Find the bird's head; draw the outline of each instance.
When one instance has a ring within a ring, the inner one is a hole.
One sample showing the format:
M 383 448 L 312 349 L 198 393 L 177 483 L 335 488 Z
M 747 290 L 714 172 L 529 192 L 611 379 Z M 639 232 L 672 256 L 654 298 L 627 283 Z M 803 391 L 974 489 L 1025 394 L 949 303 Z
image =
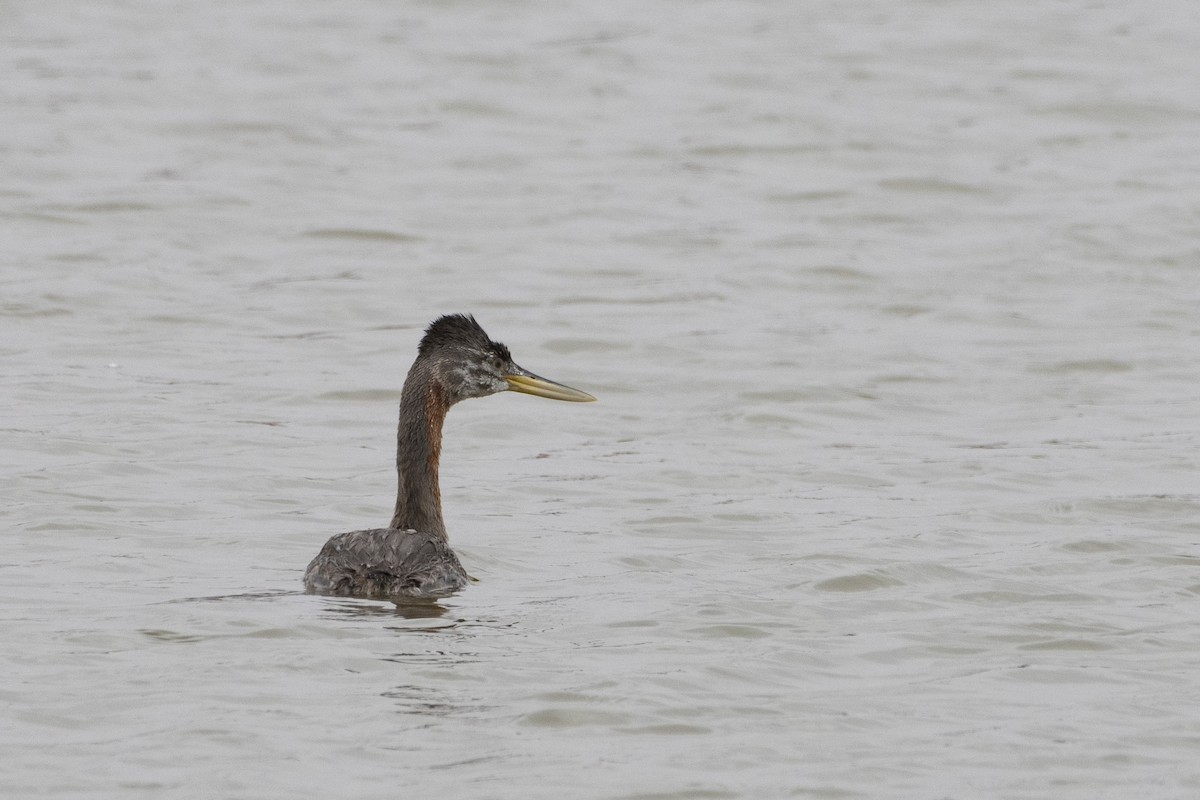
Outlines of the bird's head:
M 474 397 L 481 397 L 504 391 L 514 391 L 551 399 L 579 402 L 595 401 L 594 396 L 536 375 L 515 364 L 507 347 L 503 344 L 492 340 L 471 315 L 454 314 L 441 317 L 429 325 L 419 346 L 418 361 L 425 361 L 442 386 L 449 392 L 451 403 Z

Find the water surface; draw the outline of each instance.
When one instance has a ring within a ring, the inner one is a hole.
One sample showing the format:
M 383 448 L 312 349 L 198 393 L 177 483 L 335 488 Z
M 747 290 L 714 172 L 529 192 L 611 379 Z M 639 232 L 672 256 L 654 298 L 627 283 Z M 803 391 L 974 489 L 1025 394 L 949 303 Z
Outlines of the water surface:
M 1190 4 L 874 2 L 390 3 L 6 4 L 0 11 L 0 184 L 3 524 L 0 576 L 3 790 L 8 797 L 391 797 L 404 793 L 463 798 L 1189 798 L 1200 788 L 1200 505 L 1196 385 L 1200 385 L 1200 227 L 1194 195 L 1200 172 L 1200 20 Z M 392 446 L 399 387 L 425 323 L 448 311 L 470 311 L 529 368 L 599 396 L 585 407 L 509 395 L 456 406 L 448 421 L 442 479 L 451 538 L 478 584 L 435 608 L 303 596 L 301 571 L 329 534 L 386 523 L 393 499 Z

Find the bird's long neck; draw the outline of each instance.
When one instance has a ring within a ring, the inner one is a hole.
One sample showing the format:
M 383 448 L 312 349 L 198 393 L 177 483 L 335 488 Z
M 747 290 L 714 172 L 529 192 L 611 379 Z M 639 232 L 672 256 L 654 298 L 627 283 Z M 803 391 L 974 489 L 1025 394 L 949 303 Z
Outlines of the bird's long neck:
M 444 419 L 450 405 L 448 394 L 419 360 L 413 366 L 406 379 L 401 398 L 397 442 L 398 493 L 391 528 L 412 529 L 447 536 L 442 514 L 438 472 Z

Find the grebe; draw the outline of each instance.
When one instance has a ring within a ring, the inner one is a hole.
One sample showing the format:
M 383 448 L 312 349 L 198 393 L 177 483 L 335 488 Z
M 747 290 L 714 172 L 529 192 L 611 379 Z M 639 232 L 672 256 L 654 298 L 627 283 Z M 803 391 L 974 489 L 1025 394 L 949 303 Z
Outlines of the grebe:
M 332 536 L 308 566 L 304 576 L 305 590 L 318 594 L 393 599 L 433 599 L 445 597 L 465 587 L 470 579 L 449 545 L 442 513 L 438 473 L 444 417 L 451 406 L 464 399 L 481 397 L 508 390 L 562 401 L 593 402 L 594 396 L 532 374 L 515 364 L 506 345 L 491 340 L 472 315 L 445 315 L 431 323 L 420 343 L 417 356 L 406 377 L 400 403 L 397 449 L 398 492 L 393 518 L 387 528 L 355 531 Z

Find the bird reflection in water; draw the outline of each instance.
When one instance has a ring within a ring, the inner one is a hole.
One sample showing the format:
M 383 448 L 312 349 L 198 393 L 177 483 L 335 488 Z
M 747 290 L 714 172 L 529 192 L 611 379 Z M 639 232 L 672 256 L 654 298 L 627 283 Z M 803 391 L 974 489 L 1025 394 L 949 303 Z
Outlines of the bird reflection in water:
M 428 327 L 418 349 L 418 355 L 408 373 L 401 395 L 397 441 L 398 491 L 394 514 L 388 528 L 355 531 L 332 536 L 307 568 L 303 579 L 307 591 L 319 594 L 391 600 L 419 610 L 441 608 L 433 602 L 463 589 L 471 579 L 449 546 L 442 513 L 438 473 L 444 419 L 450 407 L 461 400 L 510 391 L 563 401 L 586 402 L 596 400 L 593 396 L 526 371 L 514 363 L 507 347 L 490 339 L 472 316 L 455 314 L 440 317 Z
M 362 618 L 398 618 L 406 620 L 433 620 L 445 617 L 449 609 L 434 600 L 425 600 L 410 598 L 379 598 L 395 600 L 392 604 L 382 605 L 358 601 L 348 598 L 335 598 L 322 609 L 331 618 L 357 617 Z M 449 618 L 436 625 L 422 625 L 416 630 L 442 630 L 456 627 L 462 620 L 455 618 Z

